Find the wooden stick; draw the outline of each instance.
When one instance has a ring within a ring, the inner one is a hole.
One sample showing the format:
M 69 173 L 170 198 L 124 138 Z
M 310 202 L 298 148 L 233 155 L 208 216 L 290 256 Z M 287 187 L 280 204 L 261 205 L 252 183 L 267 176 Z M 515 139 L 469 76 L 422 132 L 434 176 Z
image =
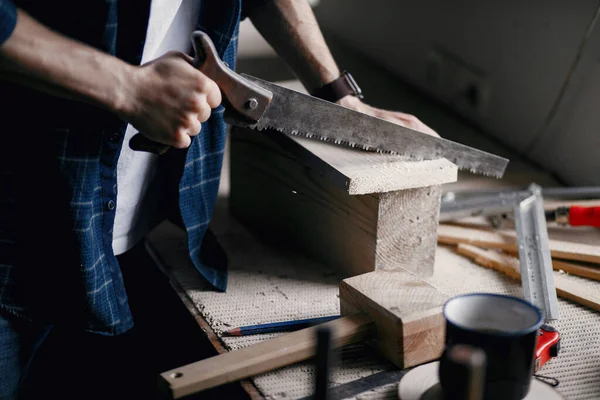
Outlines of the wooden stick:
M 372 319 L 363 314 L 359 314 L 352 316 L 344 317 L 319 326 L 309 328 L 277 337 L 243 349 L 226 353 L 165 372 L 160 375 L 159 384 L 172 398 L 179 398 L 206 389 L 253 376 L 311 358 L 315 354 L 316 344 L 316 331 L 322 326 L 326 326 L 332 330 L 332 348 L 338 348 L 351 343 L 355 343 L 374 336 L 374 329 L 375 325 Z
M 562 261 L 558 260 L 552 260 L 553 268 L 556 272 L 561 270 L 569 274 L 590 279 L 600 281 L 600 268 L 581 265 L 576 264 Z
M 500 249 L 515 252 L 518 248 L 516 239 L 513 235 L 487 230 L 481 230 L 442 224 L 438 228 L 438 243 L 447 244 L 469 244 L 482 247 Z M 591 245 L 555 240 L 549 240 L 549 246 L 552 257 L 563 259 L 588 262 L 600 264 L 600 246 Z
M 461 244 L 457 247 L 457 252 L 470 258 L 482 266 L 500 271 L 513 278 L 520 280 L 520 266 L 518 258 L 492 250 L 485 250 L 471 245 Z M 596 290 L 589 290 L 589 288 L 580 284 L 567 276 L 558 272 L 554 272 L 554 281 L 558 296 L 567 299 L 600 312 L 600 291 Z

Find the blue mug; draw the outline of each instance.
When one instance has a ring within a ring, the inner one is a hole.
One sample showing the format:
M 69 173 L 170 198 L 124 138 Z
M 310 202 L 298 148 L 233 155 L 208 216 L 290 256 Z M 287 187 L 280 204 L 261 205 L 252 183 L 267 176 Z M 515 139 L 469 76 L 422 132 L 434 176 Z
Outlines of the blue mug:
M 528 394 L 533 373 L 535 348 L 539 329 L 543 323 L 543 316 L 539 309 L 527 301 L 511 296 L 486 293 L 474 293 L 455 297 L 446 302 L 443 309 L 443 314 L 446 320 L 446 330 L 445 349 L 440 361 L 439 374 L 440 382 L 445 398 L 454 398 L 464 391 L 464 382 L 456 376 L 457 371 L 447 359 L 448 351 L 455 345 L 462 344 L 481 349 L 485 353 L 484 394 L 483 398 L 487 400 L 521 400 Z

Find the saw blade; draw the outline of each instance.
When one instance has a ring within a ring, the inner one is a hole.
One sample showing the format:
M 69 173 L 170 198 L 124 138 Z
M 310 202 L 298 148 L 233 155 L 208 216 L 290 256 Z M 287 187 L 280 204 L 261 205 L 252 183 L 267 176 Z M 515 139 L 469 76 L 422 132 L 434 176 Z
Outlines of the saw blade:
M 507 159 L 458 143 L 426 134 L 319 99 L 242 73 L 245 78 L 273 92 L 273 99 L 263 115 L 258 122 L 248 127 L 259 130 L 272 129 L 285 133 L 371 151 L 376 151 L 402 155 L 414 160 L 428 160 L 445 158 L 457 165 L 459 169 L 497 178 L 502 177 L 508 163 Z

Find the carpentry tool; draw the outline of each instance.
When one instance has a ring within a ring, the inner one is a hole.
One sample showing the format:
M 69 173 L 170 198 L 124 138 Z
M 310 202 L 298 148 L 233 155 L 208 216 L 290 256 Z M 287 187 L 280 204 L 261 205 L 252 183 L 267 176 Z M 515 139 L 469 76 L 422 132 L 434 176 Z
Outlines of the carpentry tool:
M 442 354 L 443 344 L 444 317 L 441 312 L 441 306 L 450 297 L 408 271 L 391 271 L 376 271 L 346 279 L 340 285 L 340 305 L 342 318 L 320 325 L 331 329 L 331 348 L 338 348 L 348 344 L 368 341 L 378 348 L 383 355 L 400 368 L 408 368 L 437 358 Z M 174 399 L 223 384 L 253 376 L 311 358 L 315 353 L 315 334 L 318 327 L 311 327 L 256 344 L 252 346 L 226 353 L 162 373 L 159 379 L 159 386 Z
M 480 216 L 494 216 L 512 213 L 514 205 L 519 202 L 530 196 L 531 193 L 529 189 L 520 190 L 467 193 L 462 193 L 448 192 L 444 193 L 441 200 L 440 215 L 440 222 L 458 219 L 463 217 Z M 549 188 L 540 188 L 540 195 L 547 199 L 567 200 L 600 199 L 600 187 L 551 187 Z M 599 218 L 600 212 L 594 211 L 595 218 Z
M 246 75 L 240 76 L 230 69 L 221 61 L 209 36 L 197 30 L 191 36 L 196 55 L 193 65 L 217 83 L 223 94 L 226 111 L 226 121 L 232 124 L 261 131 L 267 129 L 370 151 L 378 151 L 402 155 L 415 160 L 428 160 L 446 158 L 462 169 L 499 178 L 503 176 L 508 160 L 498 156 L 451 141 L 426 134 L 374 117 Z M 160 154 L 167 150 L 168 146 L 155 143 L 138 134 L 130 142 L 130 147 L 135 150 L 149 151 Z
M 600 207 L 592 207 L 573 206 L 569 207 L 560 207 L 555 210 L 546 211 L 545 215 L 547 221 L 554 221 L 560 225 L 581 226 L 600 227 Z
M 560 350 L 560 336 L 558 331 L 553 327 L 549 325 L 542 325 L 539 331 L 534 358 L 534 373 L 538 371 L 544 364 L 552 358 L 557 356 Z
M 542 190 L 539 185 L 531 184 L 528 191 L 502 192 L 491 197 L 477 197 L 458 200 L 452 199 L 442 203 L 440 220 L 454 219 L 459 215 L 473 215 L 480 212 L 488 212 L 492 213 L 505 212 L 512 207 L 515 220 L 524 298 L 542 310 L 546 321 L 558 318 L 557 300 L 552 271 L 552 260 L 550 254 L 547 229 L 543 206 Z
M 553 320 L 559 318 L 557 297 L 554 279 L 551 257 L 548 242 L 549 241 L 540 186 L 533 184 L 530 187 L 531 195 L 517 204 L 514 212 L 518 245 L 518 249 L 521 271 L 521 278 L 524 298 L 541 309 L 546 321 Z
M 333 316 L 330 316 L 306 319 L 286 321 L 255 325 L 237 327 L 223 333 L 224 336 L 244 336 L 256 334 L 282 332 L 286 332 L 295 331 L 316 325 L 331 321 L 340 317 L 338 314 Z

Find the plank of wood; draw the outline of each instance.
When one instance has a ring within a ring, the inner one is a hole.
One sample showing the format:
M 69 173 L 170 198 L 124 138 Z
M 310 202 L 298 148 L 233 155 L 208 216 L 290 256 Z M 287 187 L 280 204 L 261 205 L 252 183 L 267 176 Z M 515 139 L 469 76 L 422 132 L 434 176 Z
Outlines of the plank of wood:
M 343 318 L 323 324 L 332 330 L 332 349 L 374 338 L 383 355 L 402 368 L 424 363 L 440 356 L 444 342 L 444 320 L 440 308 L 449 297 L 407 271 L 376 271 L 342 281 L 340 289 L 340 299 Z M 316 349 L 316 332 L 319 327 L 312 327 L 264 341 L 258 344 L 186 365 L 160 374 L 159 383 L 160 388 L 175 399 L 207 389 L 263 373 L 313 357 Z
M 298 153 L 299 158 L 308 165 L 313 166 L 322 173 L 332 177 L 332 181 L 347 189 L 348 194 L 352 195 L 387 192 L 442 184 L 457 181 L 457 167 L 446 159 L 418 161 L 411 161 L 404 157 L 345 148 L 296 136 L 288 137 L 302 147 Z
M 230 206 L 233 215 L 249 228 L 281 246 L 292 246 L 349 276 L 361 274 L 381 268 L 394 268 L 401 265 L 422 276 L 432 275 L 437 238 L 436 231 L 439 212 L 440 192 L 439 186 L 421 187 L 376 194 L 349 195 L 347 189 L 336 184 L 316 170 L 294 157 L 293 153 L 277 145 L 265 135 L 234 129 L 231 136 L 231 183 Z
M 463 244 L 457 245 L 457 252 L 472 259 L 477 263 L 485 267 L 495 269 L 515 279 L 520 280 L 520 269 L 519 258 L 496 251 L 482 249 L 475 246 Z M 570 279 L 570 277 L 559 272 L 554 272 L 554 282 L 558 296 L 572 301 L 600 312 L 600 290 L 583 285 L 575 279 Z
M 554 271 L 563 271 L 569 274 L 598 281 L 600 281 L 600 268 L 572 263 L 553 259 L 552 262 Z
M 488 230 L 482 230 L 442 224 L 438 228 L 438 243 L 447 244 L 470 244 L 481 247 L 490 248 L 501 249 L 514 252 L 518 250 L 515 234 Z M 600 246 L 577 243 L 555 240 L 549 240 L 549 246 L 552 257 L 569 260 L 581 261 L 600 264 Z
M 377 327 L 377 337 L 376 345 L 385 357 L 401 368 L 411 367 L 437 358 L 441 355 L 444 344 L 445 322 L 442 313 L 442 306 L 450 297 L 427 283 L 402 270 L 394 271 L 377 271 L 346 279 L 340 284 L 340 302 L 342 314 L 364 313 L 373 318 Z
M 173 398 L 178 398 L 210 388 L 253 376 L 305 360 L 313 356 L 316 348 L 316 332 L 319 327 L 311 327 L 293 333 L 285 334 L 274 339 L 264 341 L 256 345 L 233 351 L 183 366 L 160 374 L 159 385 L 163 391 Z M 332 348 L 338 348 L 350 343 L 355 343 L 374 335 L 373 322 L 370 318 L 364 315 L 355 315 L 342 318 L 323 324 L 332 330 Z
M 329 179 L 333 183 L 346 190 L 351 195 L 378 193 L 430 186 L 453 182 L 457 181 L 458 169 L 454 164 L 445 159 L 418 161 L 411 161 L 403 156 L 364 151 L 341 146 L 337 146 L 320 141 L 311 140 L 303 137 L 291 135 L 283 135 L 272 132 L 267 134 L 270 139 L 275 141 L 296 157 L 303 163 Z M 304 88 L 298 80 L 279 82 L 281 86 L 307 94 Z

